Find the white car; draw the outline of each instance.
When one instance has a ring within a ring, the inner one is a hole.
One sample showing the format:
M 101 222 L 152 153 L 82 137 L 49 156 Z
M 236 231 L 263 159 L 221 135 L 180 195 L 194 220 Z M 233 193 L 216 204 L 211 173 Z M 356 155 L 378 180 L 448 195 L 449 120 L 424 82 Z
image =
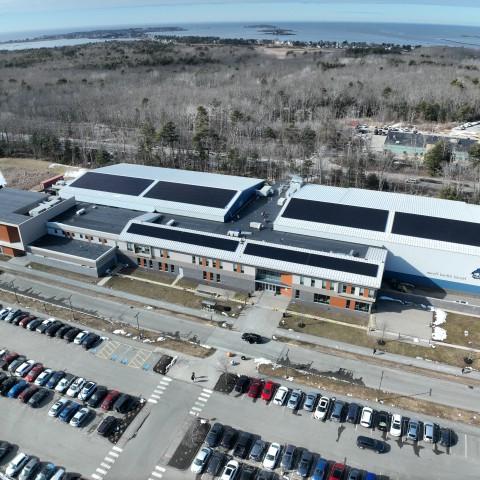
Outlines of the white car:
M 402 416 L 399 414 L 393 414 L 392 417 L 390 431 L 390 435 L 396 437 L 401 437 L 402 435 Z
M 71 384 L 66 393 L 67 396 L 74 397 L 80 392 L 84 385 L 86 380 L 81 377 L 79 377 Z
M 95 391 L 97 387 L 97 383 L 90 381 L 88 381 L 84 383 L 84 384 L 81 391 L 78 395 L 78 399 L 84 401 L 88 400 L 90 397 Z
M 89 332 L 85 330 L 81 332 L 75 337 L 75 338 L 73 342 L 75 344 L 80 345 L 84 339 L 89 333 Z
M 15 371 L 15 376 L 22 377 L 24 377 L 33 367 L 36 363 L 36 361 L 34 360 L 28 360 L 21 364 Z
M 44 320 L 36 329 L 37 332 L 40 334 L 43 328 L 43 333 L 55 320 L 52 318 L 51 318 Z M 43 327 L 44 325 L 45 327 L 45 328 Z
M 212 449 L 207 447 L 203 447 L 198 453 L 193 461 L 191 465 L 191 471 L 196 474 L 202 473 L 205 467 L 209 460 L 212 453 Z
M 275 469 L 276 464 L 278 460 L 278 458 L 280 454 L 281 448 L 280 444 L 276 443 L 272 443 L 269 448 L 263 461 L 263 467 L 267 469 L 271 470 Z
M 55 387 L 55 391 L 59 393 L 65 393 L 67 389 L 69 389 L 70 385 L 74 382 L 75 378 L 76 377 L 67 375 L 61 379 Z
M 34 383 L 35 385 L 42 386 L 46 383 L 53 372 L 53 370 L 49 368 L 47 368 L 38 376 Z
M 221 476 L 221 480 L 234 480 L 237 476 L 239 469 L 239 464 L 236 460 L 232 460 L 227 463 L 227 464 L 224 469 Z
M 53 417 L 57 417 L 65 406 L 71 402 L 71 401 L 65 398 L 61 398 L 55 402 L 51 407 L 48 412 L 48 416 Z
M 30 458 L 29 456 L 22 452 L 22 453 L 17 454 L 14 459 L 10 462 L 5 472 L 8 477 L 15 477 L 23 468 L 28 462 Z
M 373 409 L 369 407 L 363 407 L 360 420 L 360 425 L 366 428 L 370 428 L 372 427 L 373 417 Z
M 288 396 L 289 390 L 288 388 L 284 386 L 280 386 L 277 390 L 277 391 L 272 402 L 276 405 L 283 406 Z
M 75 427 L 80 428 L 89 416 L 90 414 L 90 409 L 86 407 L 84 407 L 75 413 L 75 414 L 71 419 L 69 423 L 71 426 Z
M 329 397 L 323 396 L 320 399 L 318 404 L 315 410 L 313 415 L 315 419 L 322 420 L 324 419 L 327 413 L 329 407 L 330 401 Z

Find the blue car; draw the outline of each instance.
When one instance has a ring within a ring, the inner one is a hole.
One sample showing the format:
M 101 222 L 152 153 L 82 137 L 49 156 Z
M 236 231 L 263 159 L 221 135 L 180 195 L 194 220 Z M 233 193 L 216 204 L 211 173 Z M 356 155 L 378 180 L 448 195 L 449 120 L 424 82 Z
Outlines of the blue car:
M 312 476 L 312 480 L 324 480 L 326 476 L 326 474 L 328 470 L 328 464 L 327 460 L 320 458 L 319 458 L 315 466 L 314 471 Z
M 53 372 L 48 381 L 46 385 L 48 389 L 54 389 L 58 382 L 65 376 L 65 372 L 63 371 L 57 371 Z
M 365 480 L 377 480 L 377 475 L 373 473 L 367 472 L 365 478 Z
M 21 380 L 10 389 L 7 394 L 7 397 L 12 398 L 17 398 L 19 394 L 29 386 L 28 382 L 24 380 Z
M 75 402 L 71 402 L 73 403 L 69 404 L 62 409 L 58 417 L 61 420 L 66 423 L 68 423 L 81 407 L 81 405 Z

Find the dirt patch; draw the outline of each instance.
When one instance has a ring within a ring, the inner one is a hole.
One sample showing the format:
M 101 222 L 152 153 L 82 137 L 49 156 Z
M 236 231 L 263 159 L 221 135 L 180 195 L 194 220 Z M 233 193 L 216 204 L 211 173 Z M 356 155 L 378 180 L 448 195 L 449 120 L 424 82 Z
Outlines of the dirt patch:
M 128 270 L 122 270 L 122 275 L 129 275 L 135 278 L 144 279 L 170 285 L 174 280 L 176 276 L 169 275 L 163 272 L 151 272 L 146 270 L 138 269 L 132 269 Z
M 447 337 L 446 342 L 457 345 L 480 349 L 480 318 L 448 312 L 447 315 L 446 324 L 439 325 L 447 330 Z M 466 337 L 465 332 L 469 332 Z
M 425 415 L 432 416 L 451 421 L 460 422 L 470 425 L 480 426 L 480 416 L 477 412 L 445 406 L 418 398 L 414 398 L 410 396 L 404 396 L 381 390 L 370 388 L 353 381 L 336 379 L 295 369 L 291 367 L 287 367 L 263 364 L 259 366 L 259 372 L 269 377 L 273 377 L 285 379 L 287 378 L 292 382 L 317 388 L 324 392 L 330 392 L 331 395 L 339 394 L 344 396 L 353 397 L 369 401 L 376 401 L 380 404 L 378 408 L 383 409 L 385 404 L 395 408 L 403 409 Z
M 193 290 L 197 288 L 198 284 L 198 282 L 191 279 L 185 278 L 183 278 L 179 280 L 176 285 L 179 287 L 180 287 Z
M 141 411 L 145 404 L 145 402 L 142 398 L 141 400 L 139 400 L 134 409 L 126 414 L 123 418 L 118 421 L 117 426 L 112 434 L 108 438 L 111 443 L 116 444 L 120 439 L 129 426 Z
M 237 379 L 238 378 L 236 374 L 226 372 L 221 374 L 213 390 L 221 393 L 230 394 L 233 390 L 235 386 Z
M 185 470 L 189 468 L 196 454 L 203 443 L 210 428 L 209 423 L 202 423 L 199 419 L 195 419 L 190 426 L 181 441 L 169 462 L 168 465 L 181 470 Z
M 59 270 L 55 268 L 45 265 L 33 262 L 32 262 L 27 265 L 27 267 L 37 271 L 41 271 L 46 273 L 50 273 L 54 275 L 59 275 L 60 273 L 62 277 L 87 283 L 94 284 L 98 283 L 99 279 L 100 278 L 96 278 L 81 274 L 72 272 L 64 271 L 59 272 Z
M 364 326 L 368 326 L 369 314 L 356 313 L 338 309 L 334 309 L 327 306 L 315 305 L 311 305 L 301 302 L 293 302 L 288 305 L 287 311 L 288 313 L 292 312 L 316 316 L 341 322 L 346 323 Z

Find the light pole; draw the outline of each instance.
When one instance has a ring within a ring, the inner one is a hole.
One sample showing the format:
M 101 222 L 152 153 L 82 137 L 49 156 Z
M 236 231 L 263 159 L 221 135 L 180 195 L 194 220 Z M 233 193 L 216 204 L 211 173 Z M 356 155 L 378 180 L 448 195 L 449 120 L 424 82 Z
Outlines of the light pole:
M 72 317 L 72 320 L 75 321 L 75 317 L 71 299 L 72 295 L 71 294 L 68 298 L 68 300 L 69 304 Z
M 139 337 L 141 337 L 139 322 L 139 318 L 140 312 L 137 312 L 135 315 L 136 322 L 137 324 L 137 328 Z
M 20 303 L 17 293 L 15 283 L 13 279 L 10 283 L 11 283 L 11 286 L 17 303 L 20 304 Z

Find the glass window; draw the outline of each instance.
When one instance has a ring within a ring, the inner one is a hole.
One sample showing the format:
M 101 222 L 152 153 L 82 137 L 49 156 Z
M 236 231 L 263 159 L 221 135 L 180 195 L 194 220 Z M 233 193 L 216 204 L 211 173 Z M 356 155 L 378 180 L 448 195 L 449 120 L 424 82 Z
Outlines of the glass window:
M 300 290 L 296 289 L 298 290 L 295 290 L 295 297 L 296 299 L 300 298 Z
M 132 243 L 127 243 L 127 250 L 130 251 L 134 251 L 134 248 Z
M 216 274 L 216 282 L 219 283 L 220 283 L 221 279 L 220 274 Z
M 365 288 L 361 287 L 359 289 L 359 294 L 360 296 L 364 296 L 365 294 Z
M 214 274 L 212 273 L 214 272 L 209 272 L 209 280 L 212 281 L 213 281 Z
M 299 281 L 300 285 L 304 285 L 304 277 L 302 276 L 300 276 L 300 280 Z
M 174 273 L 173 272 L 175 271 L 175 267 L 172 263 L 170 266 L 170 272 Z
M 311 279 L 311 287 L 315 287 L 315 279 Z
M 342 293 L 346 293 L 347 291 L 347 285 L 343 284 L 342 285 Z
M 195 264 L 196 262 L 196 257 L 194 256 L 192 256 L 192 264 Z
M 207 272 L 205 271 L 201 272 L 203 273 L 203 279 L 206 280 L 207 278 Z
M 349 309 L 351 304 L 351 302 L 352 301 L 348 300 L 347 299 L 345 308 Z
M 318 294 L 314 294 L 314 302 L 316 303 L 329 304 L 330 302 L 330 297 L 326 295 Z
M 149 263 L 149 268 L 153 268 L 153 262 L 150 258 Z
M 321 285 L 323 289 L 326 289 L 327 287 L 327 282 L 326 280 L 322 280 L 322 281 Z
M 369 304 L 361 302 L 355 302 L 355 310 L 360 311 L 368 312 L 369 308 Z
M 215 268 L 216 268 L 217 264 L 216 266 L 216 260 L 214 259 L 212 259 L 212 267 Z
M 205 266 L 209 267 L 210 264 L 209 259 L 205 259 Z

